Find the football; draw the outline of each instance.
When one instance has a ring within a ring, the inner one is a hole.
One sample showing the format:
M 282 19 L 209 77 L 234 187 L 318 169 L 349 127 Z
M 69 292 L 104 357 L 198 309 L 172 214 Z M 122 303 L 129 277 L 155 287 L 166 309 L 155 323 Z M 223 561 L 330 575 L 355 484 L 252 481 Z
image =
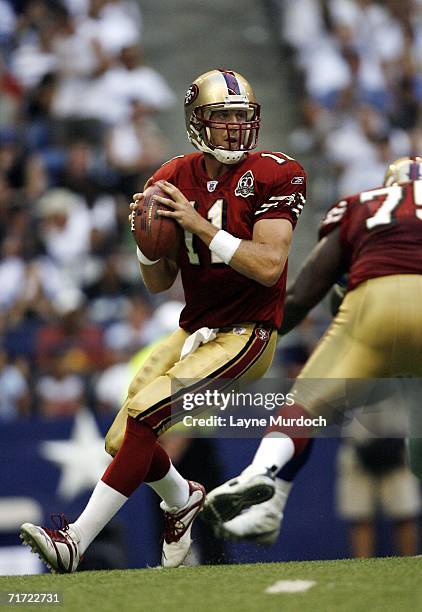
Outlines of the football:
M 131 221 L 131 230 L 136 243 L 139 248 L 148 259 L 155 260 L 167 256 L 175 250 L 180 242 L 182 234 L 181 228 L 173 219 L 164 217 L 158 215 L 158 209 L 168 210 L 170 209 L 161 203 L 156 201 L 156 196 L 168 197 L 158 185 L 152 185 L 145 190 L 143 199 L 137 210 L 132 212 Z

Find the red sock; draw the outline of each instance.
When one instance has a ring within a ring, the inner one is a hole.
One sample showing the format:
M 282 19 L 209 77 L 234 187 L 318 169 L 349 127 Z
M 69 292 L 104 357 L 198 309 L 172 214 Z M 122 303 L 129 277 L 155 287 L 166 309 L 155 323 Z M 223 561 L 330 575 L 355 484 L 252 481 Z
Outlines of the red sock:
M 171 464 L 170 459 L 167 453 L 161 445 L 157 441 L 154 448 L 154 453 L 152 459 L 148 472 L 144 479 L 145 482 L 154 482 L 162 479 L 168 473 Z
M 145 479 L 151 464 L 157 442 L 157 437 L 153 430 L 147 425 L 140 423 L 130 416 L 127 420 L 125 436 L 122 444 L 118 452 L 102 477 L 102 481 L 128 498 Z
M 282 417 L 285 422 L 287 418 L 293 420 L 288 424 L 273 425 L 266 430 L 266 434 L 277 431 L 285 434 L 292 439 L 295 448 L 295 456 L 301 454 L 310 442 L 309 434 L 313 431 L 313 427 L 310 425 L 300 425 L 301 421 L 300 419 L 304 420 L 313 418 L 307 410 L 299 404 L 296 403 L 291 406 L 284 406 L 278 413 L 275 418 Z
M 309 438 L 292 438 L 295 448 L 295 452 L 294 456 L 297 456 L 301 454 L 308 446 L 311 439 Z

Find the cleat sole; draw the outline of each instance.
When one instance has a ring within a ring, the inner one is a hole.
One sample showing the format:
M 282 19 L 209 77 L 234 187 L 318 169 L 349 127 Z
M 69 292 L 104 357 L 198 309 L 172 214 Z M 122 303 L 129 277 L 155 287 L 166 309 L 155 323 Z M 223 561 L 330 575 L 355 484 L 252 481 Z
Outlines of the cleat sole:
M 212 500 L 207 502 L 202 511 L 201 516 L 204 521 L 214 525 L 224 523 L 236 517 L 244 510 L 254 505 L 264 503 L 273 497 L 275 490 L 273 486 L 265 484 L 257 484 L 239 493 L 225 493 L 217 494 Z

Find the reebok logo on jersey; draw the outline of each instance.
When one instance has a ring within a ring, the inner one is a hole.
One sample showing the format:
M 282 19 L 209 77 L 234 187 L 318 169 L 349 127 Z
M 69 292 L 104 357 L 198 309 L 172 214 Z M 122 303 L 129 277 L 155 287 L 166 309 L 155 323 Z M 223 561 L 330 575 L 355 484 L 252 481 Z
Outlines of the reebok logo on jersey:
M 239 180 L 235 190 L 235 195 L 240 196 L 246 198 L 254 194 L 254 176 L 251 170 L 248 170 Z
M 297 177 L 293 177 L 291 181 L 291 184 L 304 184 L 304 182 L 305 178 L 302 176 L 295 176 Z
M 207 181 L 207 189 L 209 193 L 214 192 L 218 184 L 218 181 Z

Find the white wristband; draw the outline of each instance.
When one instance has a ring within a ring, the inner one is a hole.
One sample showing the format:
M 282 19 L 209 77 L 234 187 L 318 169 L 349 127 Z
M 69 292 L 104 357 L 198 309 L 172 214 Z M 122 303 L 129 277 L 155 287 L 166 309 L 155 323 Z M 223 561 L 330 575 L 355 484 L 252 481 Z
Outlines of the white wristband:
M 225 264 L 229 264 L 233 256 L 239 247 L 241 239 L 234 236 L 227 232 L 223 230 L 219 230 L 216 234 L 212 240 L 209 245 L 209 249 L 219 257 Z
M 151 260 L 146 257 L 139 248 L 138 246 L 136 252 L 137 253 L 137 257 L 140 263 L 147 266 L 152 265 L 160 261 L 160 259 L 156 260 Z

